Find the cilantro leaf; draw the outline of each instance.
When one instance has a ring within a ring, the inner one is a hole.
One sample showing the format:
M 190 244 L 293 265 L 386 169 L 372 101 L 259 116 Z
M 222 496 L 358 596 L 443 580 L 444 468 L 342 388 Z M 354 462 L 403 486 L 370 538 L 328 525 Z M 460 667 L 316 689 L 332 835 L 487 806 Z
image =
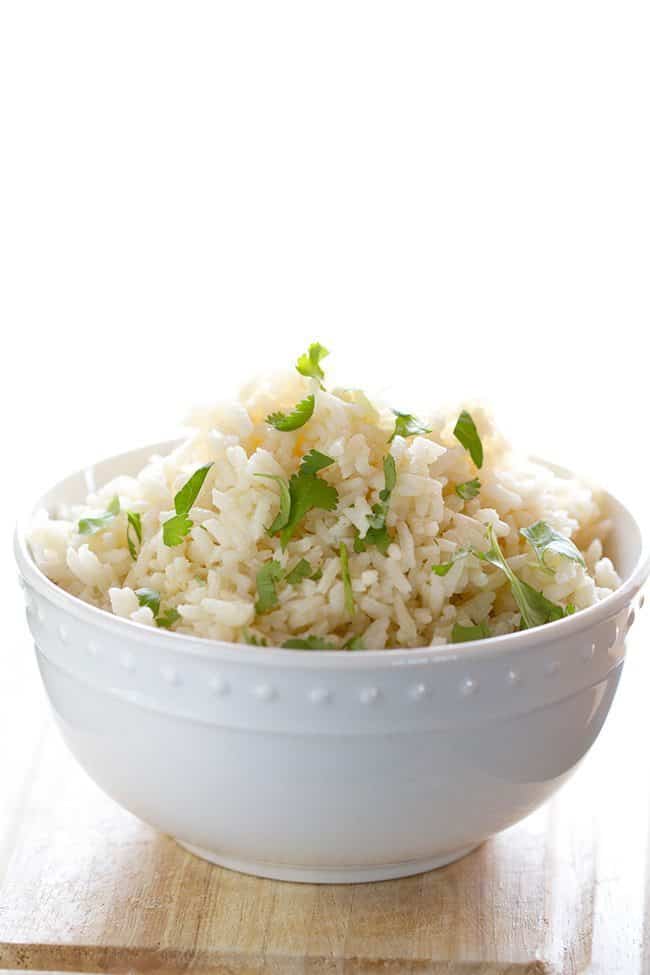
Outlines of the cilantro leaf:
M 262 647 L 268 647 L 268 641 L 263 637 L 259 637 L 254 634 L 251 634 L 247 629 L 243 629 L 243 636 L 246 643 L 253 646 Z
M 366 648 L 364 641 L 362 636 L 355 636 L 357 637 L 352 637 L 347 641 L 343 645 L 342 649 L 345 650 L 352 651 L 365 650 Z
M 453 433 L 456 438 L 469 453 L 477 468 L 481 469 L 483 462 L 483 447 L 475 424 L 471 416 L 467 411 L 463 410 L 460 414 L 456 423 Z
M 213 465 L 209 463 L 198 468 L 176 494 L 174 498 L 175 515 L 163 523 L 163 541 L 169 548 L 180 544 L 189 533 L 194 523 L 188 516 L 190 510 L 197 498 L 202 487 L 208 472 Z
M 288 523 L 281 531 L 280 536 L 282 547 L 285 548 L 295 531 L 299 523 L 311 509 L 317 508 L 327 511 L 333 511 L 338 503 L 338 493 L 335 488 L 315 475 L 298 474 L 292 476 L 289 486 L 291 501 L 291 511 Z
M 108 504 L 107 509 L 107 513 L 113 515 L 115 518 L 120 512 L 120 503 L 119 496 L 115 495 Z
M 349 567 L 349 556 L 347 547 L 343 541 L 340 545 L 340 557 L 345 598 L 345 607 L 346 611 L 350 616 L 354 615 L 356 609 L 354 596 L 353 592 Z
M 155 618 L 158 614 L 160 609 L 160 594 L 155 590 L 148 588 L 141 588 L 135 591 L 140 606 L 150 608 Z
M 321 568 L 320 567 L 315 570 L 311 576 L 311 580 L 316 582 L 320 580 L 322 577 L 323 573 Z
M 119 498 L 116 494 L 109 503 L 106 512 L 100 516 L 81 519 L 78 524 L 78 533 L 86 535 L 94 534 L 108 526 L 120 513 L 120 503 Z
M 490 633 L 489 628 L 486 622 L 481 622 L 479 625 L 465 626 L 455 623 L 452 630 L 451 638 L 453 643 L 460 643 L 484 639 L 490 637 Z
M 175 510 L 178 515 L 187 515 L 194 504 L 202 487 L 208 472 L 213 465 L 209 463 L 197 469 L 174 497 L 174 504 Z
M 390 443 L 397 435 L 406 438 L 418 434 L 424 435 L 431 432 L 431 428 L 426 427 L 416 416 L 409 414 L 403 413 L 393 410 L 396 417 L 394 430 L 388 442 Z
M 321 381 L 324 380 L 324 373 L 320 365 L 321 360 L 325 358 L 330 353 L 327 349 L 319 343 L 312 343 L 309 347 L 308 352 L 299 357 L 296 364 L 296 368 L 299 373 L 309 378 L 315 378 Z
M 309 577 L 313 579 L 311 564 L 304 558 L 300 560 L 286 576 L 286 582 L 291 585 L 297 585 L 304 579 Z
M 546 552 L 551 551 L 563 556 L 570 560 L 575 561 L 585 568 L 585 562 L 581 553 L 573 541 L 569 538 L 555 531 L 547 522 L 540 520 L 526 528 L 521 529 L 520 533 L 530 544 L 542 565 L 544 565 Z
M 285 479 L 278 475 L 258 473 L 253 476 L 271 479 L 278 483 L 280 490 L 280 508 L 278 514 L 271 525 L 267 530 L 268 535 L 273 535 L 288 524 L 291 505 L 291 500 L 288 483 Z
M 493 526 L 488 525 L 488 539 L 490 543 L 490 549 L 486 552 L 473 552 L 476 556 L 488 562 L 503 571 L 509 581 L 512 593 L 521 615 L 521 628 L 525 629 L 541 625 L 562 618 L 565 614 L 564 609 L 560 606 L 551 602 L 541 593 L 516 576 L 503 554 L 496 537 Z
M 284 575 L 284 570 L 278 561 L 271 560 L 264 563 L 258 572 L 256 578 L 258 597 L 255 607 L 255 613 L 262 614 L 267 612 L 278 604 L 278 599 L 276 589 L 276 582 L 280 581 Z
M 316 474 L 320 471 L 335 463 L 334 459 L 313 448 L 302 459 L 299 469 L 299 474 Z
M 162 524 L 164 544 L 169 547 L 173 547 L 181 544 L 190 531 L 193 526 L 192 520 L 185 514 L 176 514 Z
M 336 646 L 332 643 L 324 638 L 314 636 L 310 636 L 305 638 L 292 638 L 283 643 L 282 648 L 304 650 L 337 650 Z
M 455 562 L 472 554 L 468 549 L 461 549 L 454 553 L 451 559 L 447 562 L 432 566 L 432 572 L 439 576 L 446 576 L 453 566 Z
M 137 551 L 135 541 L 141 546 L 142 540 L 141 514 L 127 510 L 127 544 L 131 556 L 134 561 L 137 559 Z M 135 540 L 132 536 L 135 535 Z
M 397 476 L 395 460 L 390 453 L 384 457 L 383 463 L 385 486 L 379 493 L 380 501 L 372 506 L 372 514 L 367 516 L 369 526 L 363 539 L 358 535 L 354 539 L 353 547 L 355 552 L 364 552 L 368 545 L 374 545 L 385 556 L 392 540 L 391 535 L 386 524 L 390 498 L 396 484 Z
M 170 608 L 161 615 L 158 616 L 156 620 L 158 626 L 169 630 L 175 622 L 176 623 L 181 617 L 180 613 L 174 608 Z
M 315 403 L 315 398 L 313 394 L 300 401 L 288 414 L 279 411 L 271 414 L 266 417 L 266 422 L 278 430 L 284 432 L 288 432 L 296 430 L 303 426 L 311 417 L 313 414 Z
M 387 454 L 384 458 L 383 462 L 383 466 L 385 481 L 385 487 L 380 493 L 380 498 L 387 503 L 396 485 L 397 476 L 395 460 L 391 454 Z
M 481 486 L 479 479 L 477 478 L 456 485 L 455 492 L 462 500 L 470 500 L 477 496 L 480 490 Z

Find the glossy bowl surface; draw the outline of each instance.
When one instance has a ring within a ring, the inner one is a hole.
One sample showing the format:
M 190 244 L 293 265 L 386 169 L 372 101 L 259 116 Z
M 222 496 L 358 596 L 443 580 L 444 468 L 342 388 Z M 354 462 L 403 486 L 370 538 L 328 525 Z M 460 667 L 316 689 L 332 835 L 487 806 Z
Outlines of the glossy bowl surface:
M 615 693 L 625 654 L 625 639 L 649 568 L 638 525 L 620 501 L 609 498 L 615 528 L 611 552 L 624 579 L 622 587 L 595 607 L 541 628 L 459 646 L 346 654 L 246 647 L 150 629 L 85 604 L 50 582 L 33 563 L 25 538 L 30 514 L 17 527 L 15 546 L 40 671 L 63 738 L 88 774 L 117 802 L 201 856 L 236 870 L 279 879 L 315 882 L 355 882 L 409 875 L 448 863 L 531 812 L 571 774 L 599 734 Z M 35 508 L 82 501 L 90 488 L 117 475 L 137 472 L 153 453 L 166 453 L 173 444 L 158 444 L 112 458 L 63 481 L 41 498 Z

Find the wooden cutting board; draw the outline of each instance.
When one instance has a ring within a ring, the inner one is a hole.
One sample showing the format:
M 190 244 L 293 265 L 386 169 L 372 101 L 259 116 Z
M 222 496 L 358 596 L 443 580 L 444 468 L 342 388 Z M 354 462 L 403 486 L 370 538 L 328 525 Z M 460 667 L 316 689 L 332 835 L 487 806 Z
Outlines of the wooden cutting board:
M 273 882 L 228 872 L 199 861 L 116 806 L 95 787 L 67 754 L 49 719 L 22 620 L 5 646 L 4 673 L 12 678 L 0 681 L 0 969 L 90 972 L 222 973 L 226 975 L 360 973 L 427 973 L 499 975 L 590 972 L 594 975 L 633 975 L 650 972 L 650 887 L 648 883 L 650 785 L 648 747 L 650 668 L 645 651 L 646 620 L 631 633 L 630 657 L 610 719 L 584 765 L 561 793 L 541 810 L 458 863 L 426 875 L 370 885 L 312 886 Z

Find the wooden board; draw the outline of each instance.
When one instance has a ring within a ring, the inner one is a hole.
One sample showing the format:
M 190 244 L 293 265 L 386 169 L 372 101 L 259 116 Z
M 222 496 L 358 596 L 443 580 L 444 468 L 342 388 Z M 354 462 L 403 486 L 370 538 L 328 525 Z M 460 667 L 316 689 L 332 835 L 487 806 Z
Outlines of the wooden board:
M 634 975 L 650 971 L 650 945 L 648 704 L 647 620 L 641 621 L 631 635 L 630 657 L 610 720 L 582 768 L 558 796 L 538 812 L 455 865 L 418 877 L 370 885 L 322 887 L 279 883 L 230 873 L 197 860 L 117 807 L 94 786 L 68 756 L 49 720 L 23 625 L 12 642 L 12 679 L 0 682 L 0 969 L 85 972 L 216 972 L 230 975 L 352 973 L 479 973 L 483 975 L 590 972 L 596 975 Z

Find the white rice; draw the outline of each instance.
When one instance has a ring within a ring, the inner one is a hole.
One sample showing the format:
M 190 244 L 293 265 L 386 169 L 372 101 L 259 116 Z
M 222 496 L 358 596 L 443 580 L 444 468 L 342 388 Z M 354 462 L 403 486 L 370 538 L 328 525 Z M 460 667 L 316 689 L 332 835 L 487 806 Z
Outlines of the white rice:
M 558 605 L 582 610 L 608 595 L 621 581 L 603 548 L 610 526 L 604 501 L 589 485 L 561 478 L 511 451 L 481 407 L 470 407 L 486 456 L 480 472 L 452 433 L 459 411 L 421 418 L 433 432 L 387 442 L 396 421 L 390 410 L 373 406 L 356 391 L 325 392 L 317 382 L 295 374 L 274 378 L 243 391 L 240 401 L 194 412 L 190 420 L 192 435 L 167 457 L 154 457 L 136 477 L 119 477 L 88 496 L 84 505 L 53 514 L 40 510 L 31 527 L 30 542 L 35 561 L 49 578 L 81 600 L 144 625 L 157 626 L 154 614 L 135 593 L 145 587 L 160 594 L 160 613 L 175 609 L 180 616 L 171 628 L 180 633 L 234 642 L 258 640 L 280 647 L 288 638 L 325 637 L 339 648 L 352 637 L 362 637 L 366 649 L 440 645 L 449 642 L 455 622 L 466 627 L 486 621 L 493 636 L 519 629 L 520 615 L 504 573 L 473 555 L 457 561 L 444 577 L 432 573 L 432 565 L 449 561 L 460 548 L 487 549 L 486 526 L 493 525 L 505 555 L 518 576 Z M 280 510 L 278 482 L 254 476 L 265 472 L 288 480 L 312 447 L 335 460 L 318 475 L 339 491 L 336 511 L 310 510 L 283 552 L 279 538 L 266 532 Z M 356 534 L 366 535 L 368 517 L 384 485 L 383 459 L 389 450 L 396 463 L 397 477 L 386 520 L 393 539 L 385 556 L 372 545 L 358 554 L 353 549 Z M 182 544 L 169 548 L 162 539 L 161 524 L 174 513 L 174 495 L 200 465 L 213 463 L 190 515 L 194 525 Z M 256 613 L 258 570 L 273 557 L 288 571 L 302 558 L 322 572 L 320 578 L 277 584 L 277 605 L 266 613 Z M 548 552 L 549 573 L 539 563 L 519 530 L 541 519 L 577 543 L 587 565 Z M 269 412 L 290 409 L 309 392 L 317 396 L 313 417 L 296 432 L 278 432 L 264 421 Z M 79 519 L 102 515 L 117 494 L 121 513 L 94 534 L 79 534 Z M 127 545 L 127 511 L 140 513 L 143 537 L 134 561 Z M 340 551 L 341 541 L 347 545 L 355 611 L 346 610 Z M 478 476 L 481 494 L 468 502 L 455 495 L 455 485 Z

